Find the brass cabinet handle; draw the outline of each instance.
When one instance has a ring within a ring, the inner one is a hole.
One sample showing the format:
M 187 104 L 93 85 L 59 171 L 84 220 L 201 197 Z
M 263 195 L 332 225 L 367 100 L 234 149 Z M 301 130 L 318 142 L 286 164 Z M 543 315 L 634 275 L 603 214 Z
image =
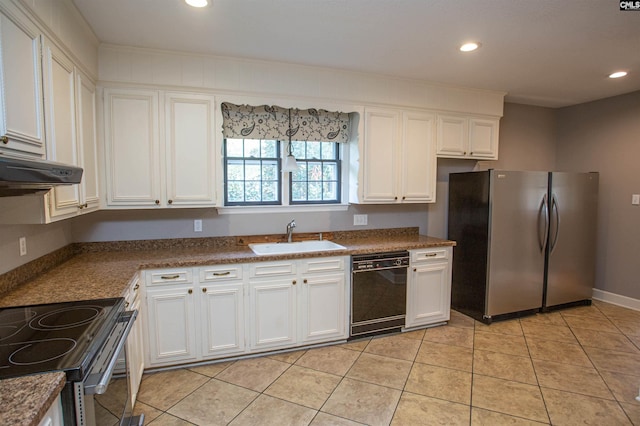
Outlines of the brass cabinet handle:
M 165 280 L 176 279 L 180 277 L 179 273 L 174 275 L 165 275 L 161 276 L 161 279 Z
M 202 288 L 202 292 L 205 293 L 207 292 L 207 288 Z
M 425 257 L 433 257 L 437 256 L 437 253 L 427 253 L 426 252 Z
M 125 309 L 129 307 L 130 303 L 129 302 L 125 302 Z
M 134 287 L 133 290 L 135 291 L 139 289 L 140 285 L 138 282 Z
M 292 282 L 293 285 L 296 285 L 297 283 L 296 279 L 295 281 L 294 279 Z
M 192 289 L 188 289 L 188 294 L 192 294 L 193 292 L 193 290 Z
M 9 139 L 8 136 L 4 135 L 5 136 L 0 137 L 0 141 L 4 144 L 8 144 L 9 143 Z
M 230 271 L 225 271 L 227 272 L 215 272 L 214 271 L 213 276 L 225 276 L 230 275 Z

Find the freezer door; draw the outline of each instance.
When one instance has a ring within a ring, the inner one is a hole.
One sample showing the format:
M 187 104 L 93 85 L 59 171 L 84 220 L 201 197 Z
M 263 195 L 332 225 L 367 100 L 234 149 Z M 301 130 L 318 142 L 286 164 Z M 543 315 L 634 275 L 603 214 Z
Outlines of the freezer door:
M 565 173 L 553 172 L 551 176 L 550 193 L 550 219 L 549 252 L 546 293 L 544 307 L 551 307 L 591 299 L 595 280 L 595 264 L 596 240 L 598 184 L 598 173 Z
M 490 229 L 489 267 L 487 292 L 486 315 L 491 316 L 538 309 L 542 307 L 544 278 L 545 249 L 545 230 L 547 226 L 545 215 L 547 208 L 548 172 L 507 171 L 491 170 L 490 207 L 491 212 Z

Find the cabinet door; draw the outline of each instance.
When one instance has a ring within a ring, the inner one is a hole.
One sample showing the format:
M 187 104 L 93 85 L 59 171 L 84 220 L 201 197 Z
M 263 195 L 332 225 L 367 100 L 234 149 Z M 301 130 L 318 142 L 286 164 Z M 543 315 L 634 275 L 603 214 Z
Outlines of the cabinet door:
M 430 262 L 411 267 L 408 279 L 407 292 L 407 305 L 406 327 L 411 327 L 432 324 L 449 320 L 450 308 L 450 270 L 448 262 Z
M 183 286 L 175 288 L 152 288 L 147 290 L 147 306 L 149 337 L 150 364 L 156 366 L 166 364 L 170 364 L 197 359 L 197 346 L 195 328 L 195 321 L 196 315 L 193 291 L 193 287 L 187 286 Z
M 297 280 L 294 278 L 270 279 L 250 281 L 250 312 L 249 316 L 250 320 L 249 328 L 251 333 L 251 349 L 255 350 L 278 347 L 293 346 L 296 342 L 296 288 Z
M 83 173 L 82 182 L 80 187 L 81 193 L 81 212 L 87 212 L 95 210 L 99 207 L 98 155 L 97 147 L 96 126 L 96 88 L 92 81 L 84 74 L 76 70 L 76 82 L 75 86 L 76 102 L 77 134 L 80 161 L 83 168 Z
M 243 294 L 244 288 L 242 283 L 237 284 L 215 285 L 201 285 L 200 289 L 201 295 L 202 334 L 203 340 L 202 350 L 204 358 L 244 352 L 245 346 L 244 325 L 244 299 Z
M 463 157 L 467 155 L 468 151 L 468 122 L 466 117 L 449 115 L 438 115 L 437 129 L 437 155 L 444 157 Z
M 138 311 L 138 316 L 131 330 L 127 340 L 127 361 L 130 375 L 129 380 L 131 402 L 134 407 L 142 377 L 145 365 L 144 358 L 143 333 L 143 316 L 141 310 L 141 298 L 137 295 L 129 309 Z
M 372 109 L 366 109 L 365 114 L 365 124 L 363 170 L 363 198 L 364 202 L 385 203 L 397 201 L 397 167 L 400 114 L 396 111 L 391 111 Z
M 54 161 L 74 165 L 80 165 L 77 142 L 75 116 L 76 112 L 75 101 L 75 81 L 74 66 L 70 59 L 59 49 L 44 38 L 44 64 L 43 68 L 44 96 L 47 114 L 46 128 L 47 140 L 47 158 Z M 56 187 L 50 192 L 50 213 L 52 217 L 76 215 L 80 206 L 80 185 L 65 185 Z
M 16 13 L 10 15 L 0 12 L 0 135 L 3 139 L 0 143 L 0 149 L 6 148 L 43 157 L 45 153 L 45 138 L 42 94 L 41 53 L 40 34 L 36 28 L 26 24 L 27 18 Z
M 105 89 L 105 135 L 107 204 L 113 206 L 148 206 L 159 205 L 163 202 L 160 190 L 163 186 L 160 170 L 160 153 L 158 129 L 158 93 L 154 91 Z
M 499 121 L 497 120 L 470 118 L 469 121 L 469 156 L 475 158 L 498 159 L 498 137 Z
M 302 332 L 301 341 L 305 343 L 310 343 L 318 341 L 334 340 L 347 337 L 347 331 L 345 313 L 345 291 L 346 281 L 344 272 L 339 274 L 315 275 L 307 275 L 303 277 L 300 310 Z
M 165 97 L 166 145 L 167 203 L 171 205 L 215 205 L 215 180 L 214 129 L 214 98 L 211 96 L 175 93 L 167 93 Z
M 435 202 L 436 186 L 436 170 L 437 164 L 435 140 L 435 131 L 436 127 L 435 116 L 431 114 L 417 113 L 403 113 L 402 162 L 402 185 L 401 202 Z

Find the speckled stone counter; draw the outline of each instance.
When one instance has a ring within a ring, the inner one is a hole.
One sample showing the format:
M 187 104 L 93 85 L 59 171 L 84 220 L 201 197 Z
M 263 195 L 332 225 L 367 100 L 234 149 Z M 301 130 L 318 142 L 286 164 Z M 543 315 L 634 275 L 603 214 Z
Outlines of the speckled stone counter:
M 55 372 L 10 379 L 0 380 L 0 424 L 18 426 L 33 426 L 38 425 L 65 385 L 65 374 L 61 372 Z
M 231 238 L 213 239 L 210 243 L 204 239 L 143 241 L 139 242 L 116 242 L 79 244 L 70 251 L 65 247 L 62 254 L 56 253 L 53 257 L 62 262 L 55 266 L 0 295 L 0 307 L 15 306 L 117 297 L 123 296 L 132 277 L 140 270 L 165 268 L 188 267 L 234 263 L 243 263 L 328 256 L 360 254 L 454 245 L 455 242 L 427 236 L 418 235 L 417 228 L 401 228 L 403 229 L 341 232 L 333 232 L 333 241 L 345 246 L 346 250 L 326 252 L 316 252 L 269 256 L 258 256 L 246 246 L 236 244 L 236 240 Z M 61 389 L 51 385 L 49 376 L 59 377 L 63 373 L 49 374 L 0 381 L 0 424 L 37 424 Z M 13 412 L 20 413 L 22 418 L 39 419 L 34 423 L 13 423 Z M 26 394 L 35 394 L 36 390 L 44 392 L 32 400 L 40 403 L 29 402 Z M 12 279 L 27 273 L 21 270 L 20 274 L 4 274 Z M 19 409 L 14 407 L 20 399 L 25 400 Z M 11 399 L 21 391 L 23 397 Z

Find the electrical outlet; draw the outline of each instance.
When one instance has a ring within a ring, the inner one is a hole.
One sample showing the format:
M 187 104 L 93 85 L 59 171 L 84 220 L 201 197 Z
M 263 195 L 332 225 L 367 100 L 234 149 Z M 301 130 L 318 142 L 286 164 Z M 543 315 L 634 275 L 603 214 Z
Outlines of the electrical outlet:
M 202 232 L 202 220 L 196 219 L 198 220 L 194 220 L 194 232 Z
M 632 194 L 632 205 L 640 205 L 640 194 Z
M 353 224 L 356 226 L 363 226 L 368 224 L 368 215 L 364 214 L 354 214 L 353 219 Z
M 25 256 L 27 253 L 26 237 L 20 237 L 19 242 L 19 252 L 20 256 Z

